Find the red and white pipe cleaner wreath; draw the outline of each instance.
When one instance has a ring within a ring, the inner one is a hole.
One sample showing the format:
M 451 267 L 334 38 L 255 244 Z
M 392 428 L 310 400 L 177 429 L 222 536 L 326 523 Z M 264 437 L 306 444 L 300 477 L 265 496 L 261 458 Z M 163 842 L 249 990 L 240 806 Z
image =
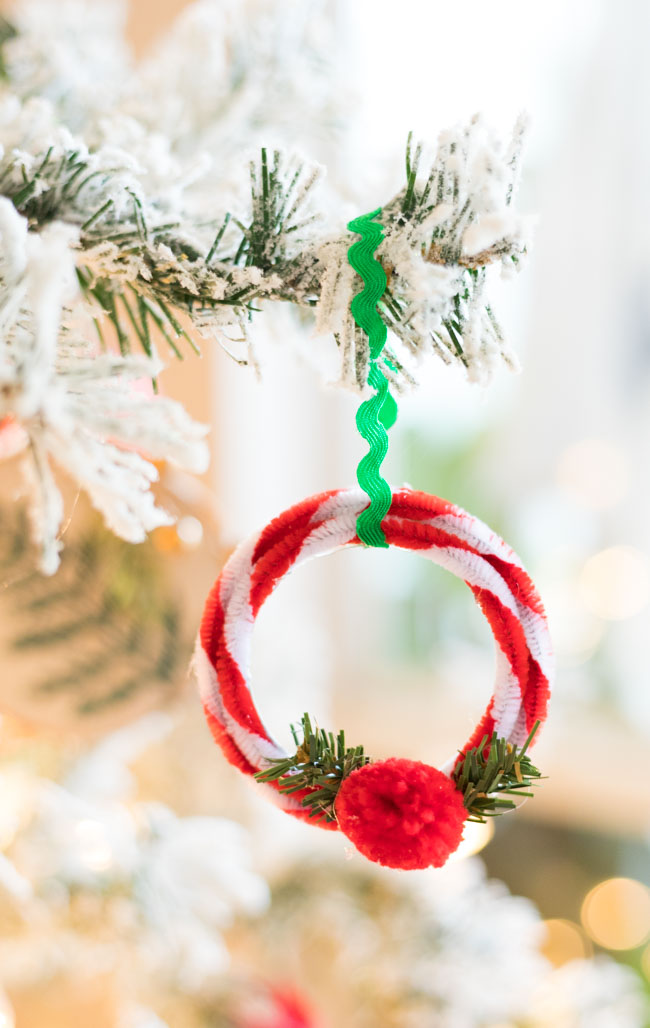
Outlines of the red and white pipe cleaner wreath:
M 393 493 L 390 509 L 382 524 L 388 544 L 417 552 L 466 581 L 490 624 L 496 643 L 496 681 L 486 710 L 460 754 L 450 759 L 442 771 L 416 761 L 394 758 L 373 763 L 366 757 L 351 761 L 351 773 L 343 772 L 327 819 L 317 804 L 310 806 L 310 788 L 287 791 L 296 768 L 263 784 L 285 812 L 328 829 L 342 830 L 365 856 L 384 865 L 406 869 L 442 865 L 459 844 L 465 822 L 470 814 L 493 813 L 514 805 L 510 800 L 489 801 L 487 793 L 512 781 L 508 794 L 540 775 L 522 752 L 536 726 L 545 720 L 553 667 L 552 651 L 543 608 L 533 584 L 514 552 L 481 521 L 445 500 L 417 491 L 402 489 Z M 368 505 L 368 496 L 360 490 L 337 490 L 310 497 L 282 514 L 234 551 L 207 598 L 196 648 L 194 663 L 207 722 L 227 759 L 247 775 L 264 777 L 276 765 L 288 767 L 300 757 L 290 757 L 269 735 L 252 700 L 249 670 L 253 627 L 260 607 L 285 575 L 305 561 L 360 542 L 356 532 L 357 515 Z M 300 760 L 310 761 L 303 750 Z

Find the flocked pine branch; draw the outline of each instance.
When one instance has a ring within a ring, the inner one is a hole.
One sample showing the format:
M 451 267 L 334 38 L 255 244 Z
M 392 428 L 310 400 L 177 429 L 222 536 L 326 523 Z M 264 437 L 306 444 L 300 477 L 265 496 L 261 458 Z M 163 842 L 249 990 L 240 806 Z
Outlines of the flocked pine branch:
M 150 354 L 152 327 L 161 330 L 174 353 L 186 332 L 177 315 L 181 311 L 201 334 L 224 338 L 232 328 L 243 334 L 253 309 L 264 299 L 283 300 L 315 309 L 317 331 L 333 333 L 341 349 L 344 382 L 361 388 L 365 383 L 366 347 L 349 314 L 349 301 L 358 285 L 347 262 L 350 234 L 326 235 L 318 226 L 313 194 L 319 171 L 296 157 L 262 149 L 260 160 L 250 164 L 251 200 L 248 212 L 199 218 L 146 191 L 146 180 L 128 154 L 106 147 L 91 153 L 80 140 L 66 145 L 62 130 L 44 152 L 24 149 L 35 113 L 29 104 L 17 113 L 11 131 L 17 141 L 0 164 L 0 190 L 37 231 L 54 220 L 76 227 L 76 261 L 82 291 L 99 315 L 108 315 L 123 353 L 133 331 Z M 472 379 L 486 379 L 500 359 L 514 363 L 484 293 L 489 266 L 516 268 L 525 252 L 524 225 L 511 209 L 522 126 L 518 125 L 510 149 L 502 149 L 477 117 L 465 128 L 444 134 L 426 174 L 421 175 L 422 148 L 407 147 L 406 186 L 382 208 L 386 237 L 379 252 L 390 282 L 382 312 L 394 340 L 386 358 L 394 368 L 428 352 L 464 366 Z
M 20 8 L 17 26 L 4 25 L 0 33 L 0 200 L 0 451 L 10 425 L 12 449 L 22 438 L 33 497 L 32 518 L 47 570 L 56 568 L 62 503 L 50 466 L 51 457 L 73 475 L 117 533 L 132 541 L 166 518 L 154 505 L 149 488 L 156 471 L 149 460 L 124 446 L 135 444 L 148 455 L 203 466 L 206 454 L 197 428 L 171 401 L 134 399 L 132 381 L 159 372 L 158 348 L 180 357 L 201 338 L 215 338 L 227 347 L 244 344 L 240 364 L 251 361 L 249 324 L 266 301 L 283 301 L 313 312 L 316 332 L 331 335 L 340 350 L 342 383 L 363 390 L 367 376 L 367 343 L 350 318 L 349 301 L 359 285 L 346 257 L 351 238 L 343 223 L 330 226 L 319 214 L 315 188 L 321 172 L 306 160 L 279 149 L 264 149 L 242 172 L 200 154 L 219 111 L 202 109 L 200 125 L 174 124 L 174 95 L 166 95 L 162 68 L 158 83 L 166 136 L 137 102 L 139 75 L 119 53 L 119 24 L 101 4 L 111 60 L 90 45 L 101 34 L 85 4 L 70 0 L 60 14 L 76 31 L 56 34 L 53 50 L 40 28 L 48 6 L 33 0 Z M 435 156 L 425 161 L 422 146 L 407 146 L 405 184 L 382 208 L 386 236 L 378 253 L 390 283 L 380 310 L 390 331 L 384 370 L 397 386 L 417 380 L 417 359 L 430 354 L 462 366 L 472 380 L 485 380 L 500 360 L 513 363 L 486 297 L 487 277 L 492 267 L 516 269 L 525 251 L 523 223 L 512 211 L 522 126 L 504 149 L 477 117 L 466 127 L 442 134 Z M 192 38 L 210 11 L 202 2 L 184 26 Z M 176 70 L 186 67 L 186 56 L 175 52 Z M 155 56 L 141 81 L 155 77 Z M 248 194 L 232 185 L 248 177 Z M 61 60 L 66 46 L 75 60 Z M 134 339 L 144 355 L 131 353 Z
M 0 198 L 0 447 L 10 437 L 10 453 L 24 451 L 24 470 L 30 490 L 33 534 L 41 549 L 41 568 L 50 574 L 58 568 L 63 502 L 51 468 L 52 458 L 84 489 L 111 529 L 129 542 L 142 541 L 149 530 L 172 519 L 156 506 L 150 487 L 158 473 L 148 457 L 169 459 L 198 472 L 206 467 L 205 428 L 193 422 L 181 405 L 167 398 L 148 396 L 136 386 L 161 370 L 158 359 L 98 352 L 87 339 L 91 330 L 83 331 L 82 311 L 70 309 L 76 291 L 69 226 L 56 221 L 39 233 L 27 232 L 27 222 L 6 198 Z
M 251 203 L 235 202 L 233 182 L 242 182 L 246 169 L 222 165 L 235 114 L 254 136 L 260 120 L 259 96 L 270 106 L 278 88 L 286 94 L 284 106 L 300 107 L 299 97 L 319 93 L 319 111 L 332 100 L 318 88 L 327 51 L 314 44 L 337 19 L 312 2 L 309 18 L 277 13 L 269 20 L 266 0 L 260 0 L 251 17 L 221 19 L 210 0 L 201 0 L 184 13 L 167 40 L 139 68 L 130 60 L 122 43 L 119 3 L 98 4 L 90 11 L 78 0 L 68 0 L 54 16 L 47 2 L 30 0 L 15 9 L 15 26 L 7 25 L 0 38 L 8 79 L 1 126 L 5 151 L 0 186 L 37 229 L 55 217 L 80 229 L 79 279 L 85 295 L 110 321 L 123 352 L 134 333 L 148 353 L 154 326 L 174 352 L 186 346 L 184 312 L 203 336 L 244 338 L 251 314 L 266 297 L 317 309 L 317 331 L 334 334 L 341 351 L 344 383 L 362 388 L 366 379 L 366 351 L 348 314 L 349 297 L 357 284 L 345 258 L 350 239 L 340 226 L 314 225 L 315 205 L 308 202 L 317 174 L 279 152 L 264 151 L 251 172 Z M 386 350 L 387 372 L 403 382 L 414 376 L 412 358 L 432 352 L 448 363 L 462 363 L 471 379 L 486 379 L 499 359 L 513 362 L 485 296 L 487 270 L 495 263 L 511 271 L 526 249 L 521 220 L 512 211 L 523 125 L 505 149 L 476 118 L 466 127 L 442 134 L 436 155 L 425 161 L 422 146 L 407 146 L 405 186 L 383 206 L 388 233 L 380 255 L 391 281 L 383 312 L 395 345 Z M 309 89 L 296 88 L 296 68 L 309 75 Z M 283 45 L 272 46 L 275 30 Z M 285 58 L 293 75 L 282 72 Z

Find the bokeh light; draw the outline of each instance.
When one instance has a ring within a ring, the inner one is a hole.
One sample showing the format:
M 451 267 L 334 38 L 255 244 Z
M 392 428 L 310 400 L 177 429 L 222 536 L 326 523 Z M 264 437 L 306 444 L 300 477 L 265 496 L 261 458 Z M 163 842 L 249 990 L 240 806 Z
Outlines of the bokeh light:
M 463 838 L 458 848 L 450 857 L 448 862 L 452 862 L 460 860 L 478 853 L 490 842 L 494 835 L 494 825 L 492 821 L 484 823 L 468 822 L 465 825 L 463 832 Z
M 3 991 L 0 991 L 0 1028 L 14 1028 L 15 1020 L 13 1009 L 6 995 Z
M 75 827 L 75 832 L 79 845 L 78 854 L 80 862 L 93 871 L 100 872 L 108 869 L 112 863 L 113 855 L 111 847 L 107 838 L 105 828 L 100 822 L 89 819 L 83 819 Z
M 555 966 L 560 966 L 573 960 L 586 958 L 592 955 L 593 948 L 590 942 L 579 925 L 569 920 L 560 918 L 544 920 L 545 940 L 541 947 L 541 953 Z
M 583 506 L 596 511 L 611 509 L 624 499 L 629 487 L 629 473 L 625 453 L 610 441 L 596 438 L 586 438 L 576 442 L 563 451 L 558 462 L 557 475 L 558 484 L 573 499 Z
M 589 936 L 602 947 L 613 950 L 626 950 L 635 948 L 643 944 L 650 936 L 650 890 L 643 884 L 633 879 L 625 878 L 613 878 L 602 882 L 593 888 L 584 899 L 581 912 L 582 923 Z
M 628 619 L 641 612 L 646 606 L 650 598 L 650 581 L 647 558 L 642 552 L 630 546 L 616 545 L 598 552 L 587 560 L 580 574 L 579 587 L 581 598 L 586 608 L 604 620 L 613 621 Z
M 192 549 L 197 547 L 201 544 L 203 537 L 203 527 L 201 521 L 197 518 L 188 514 L 180 519 L 176 527 L 176 531 L 179 539 L 185 548 Z
M 577 667 L 588 661 L 596 651 L 602 641 L 606 628 L 605 622 L 590 611 L 586 610 L 577 583 L 566 575 L 564 579 L 545 585 L 543 593 L 556 654 L 561 666 Z
M 18 769 L 5 771 L 0 778 L 0 793 L 2 797 L 2 803 L 0 807 L 0 850 L 5 850 L 10 846 L 19 830 L 28 818 L 31 809 L 33 789 L 27 776 Z
M 155 529 L 151 536 L 155 548 L 162 553 L 170 553 L 179 550 L 180 541 L 177 532 L 177 526 L 163 525 Z

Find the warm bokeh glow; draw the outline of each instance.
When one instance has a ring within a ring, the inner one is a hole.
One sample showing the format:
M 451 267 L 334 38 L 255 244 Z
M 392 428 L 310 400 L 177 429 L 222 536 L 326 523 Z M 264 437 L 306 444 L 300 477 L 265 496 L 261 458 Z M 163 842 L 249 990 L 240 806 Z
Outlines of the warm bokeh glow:
M 567 576 L 560 581 L 547 585 L 544 590 L 544 597 L 556 653 L 562 665 L 576 667 L 591 659 L 603 639 L 606 626 L 602 619 L 585 609 L 577 583 Z
M 85 819 L 76 824 L 75 831 L 79 845 L 79 860 L 92 871 L 104 871 L 110 867 L 113 857 L 112 850 L 108 841 L 104 827 L 101 823 L 90 819 Z
M 647 558 L 642 552 L 630 546 L 612 546 L 597 553 L 587 560 L 580 575 L 579 586 L 582 600 L 586 608 L 604 620 L 618 621 L 630 618 L 641 612 L 647 605 L 650 598 L 650 581 Z
M 154 545 L 159 552 L 164 553 L 170 553 L 179 550 L 179 537 L 177 531 L 177 526 L 172 526 L 164 525 L 155 529 L 151 535 Z
M 557 483 L 580 505 L 594 511 L 600 511 L 610 509 L 618 504 L 625 498 L 629 483 L 629 474 L 625 454 L 609 440 L 595 438 L 587 438 L 575 442 L 564 450 L 559 459 L 557 471 Z
M 560 966 L 573 960 L 586 958 L 592 955 L 593 947 L 578 924 L 565 919 L 549 919 L 544 922 L 546 936 L 540 952 L 555 966 Z
M 32 800 L 33 789 L 30 785 L 29 778 L 18 769 L 5 771 L 0 777 L 0 793 L 2 797 L 2 803 L 0 807 L 0 851 L 10 846 L 19 830 L 28 818 Z
M 203 538 L 203 527 L 201 521 L 197 518 L 190 515 L 186 515 L 179 520 L 176 527 L 176 531 L 179 539 L 184 547 L 191 549 L 198 547 L 201 543 Z
M 650 936 L 650 890 L 644 885 L 636 880 L 625 878 L 613 878 L 600 883 L 588 893 L 582 905 L 581 918 L 584 927 L 590 937 L 597 943 L 607 949 L 618 950 L 633 949 L 643 944 Z
M 7 997 L 4 992 L 0 991 L 0 1028 L 14 1028 L 15 1020 L 13 1009 Z
M 485 823 L 466 822 L 463 832 L 463 838 L 458 848 L 450 857 L 448 862 L 457 861 L 476 854 L 482 850 L 491 840 L 494 834 L 494 825 L 491 820 Z

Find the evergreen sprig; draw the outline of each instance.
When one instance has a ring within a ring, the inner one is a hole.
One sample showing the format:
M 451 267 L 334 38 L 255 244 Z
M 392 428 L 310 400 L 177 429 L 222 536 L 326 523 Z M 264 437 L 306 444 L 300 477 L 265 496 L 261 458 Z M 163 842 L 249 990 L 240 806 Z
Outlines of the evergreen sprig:
M 310 211 L 311 198 L 321 172 L 298 158 L 264 148 L 250 166 L 250 215 L 197 218 L 159 196 L 148 196 L 125 159 L 88 150 L 80 143 L 62 149 L 58 143 L 31 156 L 12 149 L 0 160 L 0 190 L 28 220 L 31 231 L 38 231 L 54 220 L 75 225 L 79 232 L 77 265 L 80 288 L 99 314 L 94 321 L 101 339 L 107 328 L 123 354 L 129 353 L 134 336 L 145 353 L 151 356 L 159 335 L 178 359 L 187 345 L 197 348 L 182 320 L 193 322 L 201 334 L 218 334 L 224 326 L 238 325 L 244 338 L 247 324 L 263 299 L 284 300 L 305 309 L 320 306 L 325 283 L 335 283 L 342 241 L 309 232 L 316 215 Z M 390 281 L 379 311 L 389 330 L 411 354 L 428 345 L 447 363 L 459 362 L 469 371 L 494 351 L 511 363 L 501 330 L 484 297 L 485 269 L 492 262 L 517 261 L 524 251 L 518 239 L 506 235 L 475 255 L 464 254 L 464 232 L 479 217 L 466 181 L 462 190 L 455 142 L 421 175 L 423 149 L 409 138 L 406 153 L 406 184 L 381 211 L 386 237 L 381 258 Z M 418 261 L 444 266 L 456 276 L 457 288 L 450 301 L 433 296 L 433 304 L 442 303 L 441 317 L 419 315 L 432 301 L 414 292 L 403 255 L 412 248 L 415 275 Z M 412 377 L 391 349 L 395 380 L 409 381 Z M 448 208 L 448 216 L 429 230 L 426 225 L 434 211 Z M 357 384 L 365 383 L 365 350 L 356 354 L 363 372 Z
M 514 800 L 502 798 L 511 794 L 522 798 L 534 796 L 530 790 L 543 776 L 527 755 L 527 750 L 540 724 L 537 720 L 522 748 L 515 747 L 494 733 L 488 744 L 488 735 L 484 736 L 479 745 L 461 754 L 463 760 L 454 771 L 452 777 L 457 787 L 463 794 L 465 806 L 469 813 L 468 820 L 485 824 L 486 817 L 494 817 L 516 808 Z
M 244 233 L 244 241 L 236 258 L 240 259 L 245 252 L 247 266 L 253 265 L 267 272 L 286 257 L 287 235 L 298 233 L 315 220 L 315 216 L 304 213 L 305 204 L 319 177 L 318 169 L 306 170 L 304 161 L 294 160 L 287 162 L 282 152 L 275 150 L 270 159 L 266 148 L 262 148 L 259 163 L 251 162 L 250 167 L 252 207 L 252 218 L 248 227 L 242 226 Z
M 303 806 L 310 808 L 315 821 L 323 820 L 330 822 L 335 820 L 334 803 L 343 780 L 358 768 L 370 762 L 370 758 L 364 754 L 364 746 L 346 747 L 344 731 L 340 730 L 336 737 L 312 724 L 310 717 L 306 712 L 301 720 L 302 742 L 295 725 L 291 726 L 292 735 L 297 748 L 294 756 L 272 761 L 270 767 L 256 774 L 255 778 L 262 782 L 278 781 L 280 790 L 285 793 L 294 793 L 306 789 L 312 790 L 301 801 Z

